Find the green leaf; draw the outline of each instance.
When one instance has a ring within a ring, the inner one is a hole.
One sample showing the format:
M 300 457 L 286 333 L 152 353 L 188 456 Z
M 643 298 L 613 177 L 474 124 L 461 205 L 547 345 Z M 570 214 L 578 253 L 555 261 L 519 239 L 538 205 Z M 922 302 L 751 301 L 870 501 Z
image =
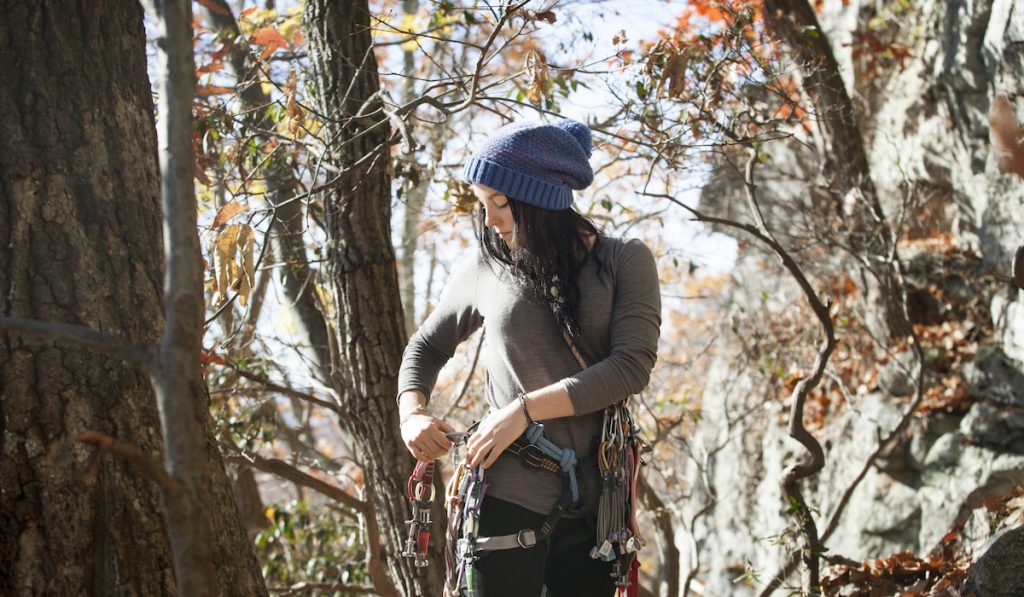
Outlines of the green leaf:
M 638 81 L 635 86 L 636 93 L 641 101 L 645 101 L 648 95 L 647 90 L 642 81 Z

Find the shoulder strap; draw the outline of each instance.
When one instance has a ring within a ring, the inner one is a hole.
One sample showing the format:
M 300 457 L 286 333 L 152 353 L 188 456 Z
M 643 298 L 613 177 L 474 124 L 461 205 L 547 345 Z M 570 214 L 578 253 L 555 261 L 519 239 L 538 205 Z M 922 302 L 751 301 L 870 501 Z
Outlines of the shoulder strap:
M 588 365 L 575 345 L 567 331 L 559 325 L 564 339 L 582 369 L 586 369 Z M 549 302 L 548 304 L 557 323 L 557 315 L 553 305 Z

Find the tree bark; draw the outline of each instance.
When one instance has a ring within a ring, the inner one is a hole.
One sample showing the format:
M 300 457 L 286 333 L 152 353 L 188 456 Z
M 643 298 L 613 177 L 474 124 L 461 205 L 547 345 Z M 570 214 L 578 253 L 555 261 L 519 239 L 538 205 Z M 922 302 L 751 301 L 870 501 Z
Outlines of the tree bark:
M 335 168 L 347 174 L 340 185 L 324 193 L 327 232 L 328 270 L 338 317 L 332 330 L 337 348 L 337 372 L 347 385 L 346 412 L 340 423 L 352 433 L 364 467 L 368 500 L 373 506 L 383 542 L 381 557 L 396 590 L 405 595 L 441 595 L 443 584 L 443 562 L 439 552 L 442 524 L 439 508 L 435 509 L 436 530 L 432 547 L 432 566 L 417 571 L 410 561 L 400 556 L 404 539 L 404 521 L 411 515 L 405 493 L 405 482 L 414 462 L 398 438 L 397 375 L 406 336 L 390 232 L 391 182 L 388 170 L 391 132 L 375 94 L 379 89 L 377 66 L 372 51 L 367 0 L 307 0 L 303 18 L 319 109 L 326 119 L 327 138 L 347 140 L 344 144 L 327 146 L 327 159 Z M 383 595 L 388 587 L 376 586 Z
M 68 3 L 11 1 L 0 2 L 0 138 L 0 314 L 83 324 L 147 345 L 158 341 L 162 327 L 160 211 L 152 101 L 147 77 L 142 13 L 137 4 L 107 1 L 69 7 Z M 34 347 L 10 336 L 0 335 L 0 436 L 4 441 L 0 466 L 0 595 L 174 595 L 175 582 L 157 485 L 135 474 L 127 463 L 106 458 L 90 473 L 90 449 L 73 443 L 78 434 L 89 429 L 113 435 L 147 453 L 162 453 L 157 409 L 146 372 L 115 358 L 62 343 Z
M 107 0 L 90 2 L 0 2 L 0 142 L 0 315 L 78 324 L 145 346 L 156 346 L 164 329 L 160 186 L 142 14 L 137 3 Z M 0 467 L 0 595 L 157 595 L 194 594 L 176 580 L 168 534 L 178 531 L 165 524 L 158 486 L 119 459 L 103 458 L 74 440 L 84 431 L 99 431 L 147 454 L 163 454 L 159 413 L 147 372 L 112 356 L 58 340 L 45 347 L 6 334 L 0 337 L 0 437 L 4 437 Z M 210 450 L 205 394 L 201 385 L 189 384 L 195 399 L 185 403 L 199 426 L 189 450 L 200 453 L 201 470 L 197 477 L 207 498 L 200 505 L 215 525 L 205 537 L 215 576 L 210 593 L 265 594 L 255 558 L 242 533 L 219 456 Z M 201 322 L 202 301 L 189 304 Z

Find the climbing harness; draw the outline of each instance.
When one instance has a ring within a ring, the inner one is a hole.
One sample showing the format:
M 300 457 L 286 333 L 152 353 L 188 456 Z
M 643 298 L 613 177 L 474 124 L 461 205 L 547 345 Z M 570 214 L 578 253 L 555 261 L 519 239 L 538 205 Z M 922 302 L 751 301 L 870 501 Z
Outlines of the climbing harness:
M 488 486 L 483 466 L 471 467 L 462 457 L 462 451 L 475 425 L 467 431 L 447 434 L 453 442 L 452 457 L 455 467 L 446 489 L 445 504 L 449 524 L 447 533 L 445 597 L 474 597 L 477 588 L 473 563 L 490 551 L 533 547 L 549 536 L 564 513 L 570 510 L 581 511 L 585 496 L 581 496 L 579 464 L 574 449 L 560 448 L 545 437 L 543 425 L 535 422 L 507 449 L 529 466 L 558 474 L 563 478 L 564 492 L 539 529 L 523 529 L 515 534 L 482 538 L 478 534 L 480 508 Z M 611 576 L 615 579 L 618 596 L 637 597 L 639 561 L 635 554 L 644 544 L 637 522 L 637 489 L 641 460 L 642 442 L 624 400 L 605 409 L 600 443 L 597 448 L 597 472 L 600 478 L 600 494 L 597 507 L 596 535 L 597 543 L 589 553 L 592 558 L 613 563 Z M 413 518 L 406 523 L 410 530 L 403 556 L 415 558 L 415 566 L 425 566 L 429 543 L 430 507 L 434 497 L 433 484 L 434 463 L 418 462 L 408 483 L 407 494 L 413 506 Z M 563 336 L 582 369 L 588 366 L 567 332 L 563 329 Z
M 565 488 L 561 498 L 538 529 L 524 529 L 509 535 L 482 537 L 478 534 L 480 508 L 488 487 L 483 466 L 471 467 L 462 455 L 471 431 L 447 434 L 453 442 L 452 455 L 454 470 L 446 488 L 445 503 L 449 523 L 447 535 L 445 596 L 474 597 L 476 584 L 474 563 L 489 551 L 532 547 L 546 539 L 566 512 L 581 507 L 577 456 L 572 448 L 560 448 L 544 437 L 542 424 L 534 423 L 506 450 L 518 457 L 527 465 L 561 475 Z M 591 550 L 591 558 L 614 562 L 612 575 L 621 594 L 636 595 L 638 565 L 634 553 L 644 545 L 636 523 L 635 499 L 640 460 L 636 429 L 627 411 L 622 404 L 606 409 L 601 442 L 597 454 L 601 485 L 597 519 L 597 538 L 600 543 Z M 434 497 L 432 481 L 435 464 L 418 462 L 408 483 L 407 494 L 413 506 L 413 518 L 407 522 L 409 534 L 403 556 L 414 558 L 417 566 L 425 566 L 429 543 L 430 507 Z

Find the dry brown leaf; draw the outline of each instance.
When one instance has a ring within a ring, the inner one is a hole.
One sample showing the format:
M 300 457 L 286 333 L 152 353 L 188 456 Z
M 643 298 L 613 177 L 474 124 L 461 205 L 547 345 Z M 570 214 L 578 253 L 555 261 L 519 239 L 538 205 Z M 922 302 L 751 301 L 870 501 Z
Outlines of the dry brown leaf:
M 1014 115 L 1012 106 L 1007 98 L 1003 96 L 997 96 L 993 102 L 989 114 L 989 122 L 992 134 L 992 143 L 997 154 L 999 170 L 1004 173 L 1012 173 L 1024 179 L 1024 146 L 1021 142 L 1022 130 Z
M 201 85 L 196 87 L 196 96 L 201 97 L 206 97 L 214 95 L 230 94 L 234 94 L 236 90 L 233 88 L 214 85 Z
M 236 276 L 237 263 L 233 260 L 237 250 L 238 236 L 240 225 L 234 224 L 226 228 L 216 237 L 214 245 L 214 272 L 215 290 L 219 293 L 216 301 L 218 305 L 226 300 L 228 291 Z
M 305 121 L 306 116 L 304 111 L 297 101 L 297 75 L 293 70 L 289 76 L 284 88 L 286 97 L 287 130 L 293 137 L 298 135 L 302 125 Z
M 214 248 L 214 289 L 217 293 L 216 303 L 220 304 L 227 299 L 227 294 L 230 289 L 236 289 L 241 306 L 245 306 L 252 291 L 254 274 L 254 232 L 251 226 L 244 224 L 233 224 L 225 228 L 216 238 Z
M 531 50 L 527 57 L 525 70 L 528 78 L 527 82 L 529 87 L 526 96 L 531 103 L 538 104 L 548 98 L 550 93 L 550 84 L 546 60 L 542 53 L 536 50 Z
M 254 231 L 249 225 L 243 225 L 239 232 L 238 247 L 241 267 L 238 273 L 239 277 L 238 295 L 241 306 L 245 307 L 254 285 Z
M 212 224 L 212 228 L 217 229 L 224 225 L 232 218 L 240 213 L 248 210 L 248 206 L 235 201 L 234 201 L 222 206 L 218 211 Z
M 660 84 L 663 85 L 667 80 L 668 84 L 668 97 L 678 97 L 685 91 L 686 81 L 685 75 L 689 60 L 688 53 L 684 50 L 674 54 L 669 58 L 664 67 Z

